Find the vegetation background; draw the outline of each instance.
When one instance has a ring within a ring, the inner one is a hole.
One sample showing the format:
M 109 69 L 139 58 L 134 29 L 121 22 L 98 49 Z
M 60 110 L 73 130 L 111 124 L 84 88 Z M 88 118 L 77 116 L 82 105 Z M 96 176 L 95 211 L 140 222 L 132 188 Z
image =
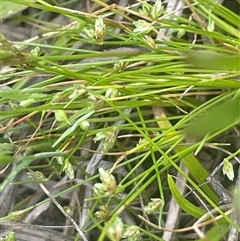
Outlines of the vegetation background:
M 32 240 L 36 241 L 75 240 L 93 241 L 114 240 L 144 241 L 207 240 L 216 241 L 220 240 L 239 241 L 240 221 L 240 179 L 239 158 L 240 148 L 239 129 L 240 105 L 239 101 L 240 39 L 239 0 L 130 1 L 74 0 L 65 1 L 57 0 L 2 0 L 1 4 L 1 66 L 0 179 L 0 236 L 5 240 Z

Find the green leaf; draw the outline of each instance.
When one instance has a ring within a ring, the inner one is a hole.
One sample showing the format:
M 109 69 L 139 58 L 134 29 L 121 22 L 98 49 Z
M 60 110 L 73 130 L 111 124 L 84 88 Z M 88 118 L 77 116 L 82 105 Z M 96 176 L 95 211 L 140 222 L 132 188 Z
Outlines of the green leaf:
M 6 187 L 6 186 L 10 184 L 10 183 L 17 174 L 22 170 L 27 167 L 30 163 L 36 159 L 41 158 L 51 157 L 55 157 L 61 155 L 63 155 L 63 153 L 59 152 L 46 152 L 44 153 L 38 153 L 34 155 L 26 156 L 21 156 L 17 158 L 14 158 L 14 161 L 19 162 L 17 161 L 21 161 L 21 163 L 13 170 L 8 175 L 0 185 L 0 195 Z
M 34 156 L 28 156 L 23 158 L 25 159 L 7 176 L 1 184 L 0 187 L 0 195 L 2 192 L 6 187 L 19 172 L 27 166 L 34 160 Z M 17 161 L 17 158 L 15 158 L 15 161 Z
M 232 70 L 236 71 L 240 70 L 240 55 L 238 54 L 233 53 L 233 55 L 228 55 L 219 53 L 214 51 L 204 50 L 194 50 L 196 51 L 191 51 L 187 52 L 187 59 L 186 57 L 187 62 L 196 67 L 204 69 L 208 69 L 227 70 Z
M 173 180 L 173 179 L 169 174 L 168 177 L 168 181 L 169 187 L 171 191 L 172 194 L 179 205 L 183 210 L 192 216 L 197 217 L 195 218 L 199 218 L 202 216 L 206 213 L 204 210 L 197 207 L 190 202 L 182 196 L 178 190 L 177 186 L 176 185 Z
M 240 109 L 239 98 L 235 98 L 231 100 L 230 101 L 219 104 L 211 108 L 206 112 L 201 115 L 197 116 L 195 120 L 189 124 L 187 128 L 186 127 L 186 132 L 187 136 L 193 136 L 200 139 L 201 138 L 208 134 L 212 134 L 217 131 L 223 129 L 228 126 L 233 125 L 235 124 L 240 117 Z
M 237 231 L 240 231 L 240 191 L 240 187 L 235 187 L 235 190 L 233 200 L 233 206 L 235 210 L 234 214 L 233 214 L 234 216 L 235 221 L 236 219 L 236 224 L 238 224 L 239 226 L 239 230 Z
M 7 165 L 11 163 L 15 160 L 12 156 L 1 153 L 0 158 L 0 168 L 2 168 L 2 167 Z
M 95 111 L 89 111 L 89 112 L 82 116 L 69 128 L 64 132 L 52 146 L 53 147 L 54 147 L 60 143 L 62 141 L 69 135 L 75 131 L 79 126 L 79 122 L 80 123 L 90 117 Z M 88 111 L 87 109 L 86 111 Z
M 217 225 L 211 228 L 206 234 L 206 237 L 209 239 L 207 240 L 216 241 L 222 240 L 223 236 L 229 231 L 229 225 L 230 224 L 227 223 L 223 224 Z M 204 241 L 206 240 L 202 238 L 200 239 L 196 241 Z
M 4 0 L 2 1 L 1 2 L 0 15 L 2 19 L 9 17 L 22 11 L 26 9 L 27 8 L 29 7 L 21 4 L 19 4 L 6 1 L 8 0 Z M 36 1 L 34 0 L 28 0 L 29 3 L 33 3 Z

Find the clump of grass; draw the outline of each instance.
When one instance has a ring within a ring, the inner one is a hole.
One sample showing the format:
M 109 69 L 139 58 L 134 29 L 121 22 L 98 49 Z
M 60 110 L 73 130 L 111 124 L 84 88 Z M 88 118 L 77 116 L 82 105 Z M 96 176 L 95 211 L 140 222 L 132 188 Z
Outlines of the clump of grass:
M 198 221 L 207 212 L 218 207 L 219 198 L 208 184 L 202 185 L 215 167 L 222 163 L 225 157 L 237 160 L 239 146 L 231 141 L 239 135 L 235 127 L 239 119 L 239 32 L 238 28 L 239 16 L 222 5 L 212 0 L 187 1 L 178 9 L 169 10 L 170 4 L 163 4 L 160 0 L 154 3 L 141 1 L 124 6 L 96 1 L 84 7 L 84 11 L 74 10 L 75 2 L 67 2 L 57 7 L 55 3 L 20 1 L 27 9 L 16 18 L 26 28 L 33 26 L 38 35 L 19 41 L 13 41 L 1 36 L 1 61 L 2 67 L 1 94 L 1 167 L 3 178 L 0 188 L 1 201 L 6 205 L 1 214 L 1 220 L 17 218 L 19 209 L 26 214 L 19 219 L 45 225 L 49 224 L 44 218 L 44 211 L 51 210 L 50 200 L 54 201 L 66 218 L 60 213 L 47 218 L 56 218 L 55 225 L 64 225 L 63 231 L 75 240 L 107 240 L 119 240 L 123 238 L 130 240 L 171 240 L 167 235 L 170 231 L 180 233 L 191 223 L 189 240 L 196 239 L 195 232 L 202 238 L 220 241 L 228 232 L 229 223 L 236 230 L 240 230 L 238 225 L 219 208 L 218 213 L 222 214 L 222 221 L 216 225 L 209 225 L 206 233 L 198 232 Z M 182 211 L 175 209 L 174 227 L 165 226 L 172 215 L 171 206 L 175 199 Z M 48 197 L 42 194 L 33 202 L 29 196 L 35 197 L 38 184 Z M 62 24 L 49 23 L 57 15 L 63 17 Z M 14 4 L 19 1 L 7 0 L 4 5 Z M 176 238 L 186 240 L 186 236 L 178 234 Z M 185 197 L 186 189 L 191 190 L 191 194 Z M 41 215 L 33 216 L 42 207 Z M 204 163 L 206 156 L 211 164 Z M 23 176 L 28 171 L 31 178 Z M 13 17 L 9 17 L 5 22 L 10 22 Z M 76 229 L 67 226 L 73 223 Z M 184 182 L 183 189 L 178 186 Z M 34 14 L 28 14 L 31 8 Z

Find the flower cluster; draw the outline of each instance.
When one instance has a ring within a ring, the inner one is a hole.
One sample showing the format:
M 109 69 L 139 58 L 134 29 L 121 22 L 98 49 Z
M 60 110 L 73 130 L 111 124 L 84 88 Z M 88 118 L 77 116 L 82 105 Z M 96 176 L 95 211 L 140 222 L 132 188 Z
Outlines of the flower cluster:
M 102 182 L 103 183 L 96 183 L 93 188 L 95 194 L 100 196 L 104 195 L 105 196 L 109 196 L 115 193 L 117 188 L 117 184 L 114 176 L 107 171 L 106 171 L 102 168 L 99 169 L 100 178 Z

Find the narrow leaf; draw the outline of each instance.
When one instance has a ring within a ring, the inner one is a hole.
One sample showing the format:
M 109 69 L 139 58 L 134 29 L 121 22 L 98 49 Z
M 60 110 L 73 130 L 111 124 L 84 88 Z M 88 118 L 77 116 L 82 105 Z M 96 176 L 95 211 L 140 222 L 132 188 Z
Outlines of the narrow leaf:
M 223 236 L 228 232 L 229 232 L 229 224 L 227 223 L 225 224 L 223 224 L 217 225 L 213 227 L 206 233 L 206 237 L 210 240 L 213 241 L 217 241 L 222 240 Z M 206 240 L 202 238 L 198 240 L 196 241 L 204 241 Z
M 179 205 L 183 210 L 192 216 L 197 217 L 195 218 L 199 218 L 202 216 L 206 213 L 204 210 L 197 207 L 190 202 L 182 196 L 180 192 L 179 192 L 177 187 L 173 179 L 169 174 L 168 176 L 168 181 L 169 187 L 171 191 L 172 194 Z

